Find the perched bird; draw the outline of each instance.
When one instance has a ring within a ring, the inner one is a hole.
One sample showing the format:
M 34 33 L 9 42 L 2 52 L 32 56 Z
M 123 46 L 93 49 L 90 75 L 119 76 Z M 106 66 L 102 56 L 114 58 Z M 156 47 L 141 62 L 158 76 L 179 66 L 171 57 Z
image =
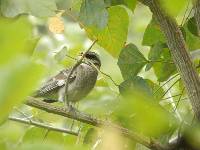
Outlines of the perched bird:
M 37 91 L 34 97 L 43 97 L 46 99 L 43 101 L 51 103 L 58 101 L 64 102 L 65 95 L 67 94 L 67 97 L 68 102 L 75 102 L 79 101 L 87 95 L 93 88 L 95 84 L 97 79 L 98 73 L 97 69 L 93 66 L 90 64 L 92 63 L 99 69 L 100 69 L 101 63 L 99 56 L 94 52 L 88 52 L 86 53 L 82 63 L 74 70 L 72 74 L 69 78 L 68 77 L 69 73 L 70 74 L 72 67 L 61 71 L 56 75 L 46 82 L 43 87 Z M 66 94 L 65 90 L 65 86 L 67 78 L 68 78 L 68 85 L 68 89 Z

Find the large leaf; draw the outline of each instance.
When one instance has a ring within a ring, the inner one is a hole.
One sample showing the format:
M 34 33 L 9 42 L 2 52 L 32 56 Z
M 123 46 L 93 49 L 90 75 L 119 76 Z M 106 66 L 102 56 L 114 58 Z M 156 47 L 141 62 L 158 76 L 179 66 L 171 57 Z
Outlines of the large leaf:
M 186 5 L 187 4 L 189 0 L 160 0 L 161 5 L 165 8 L 168 13 L 173 16 L 177 16 Z
M 34 48 L 37 41 L 38 40 L 32 39 L 31 40 L 32 34 L 32 27 L 27 18 L 22 16 L 15 19 L 8 19 L 1 17 L 0 18 L 0 39 L 1 50 L 0 61 L 0 65 L 4 64 L 7 62 L 8 62 L 18 54 L 20 54 L 18 53 L 24 54 L 32 52 Z
M 124 5 L 130 9 L 130 10 L 134 11 L 136 4 L 137 0 L 104 0 L 107 5 L 108 6 L 123 5 Z
M 160 27 L 155 19 L 156 18 L 152 18 L 151 22 L 148 25 L 145 31 L 143 38 L 142 44 L 146 46 L 151 46 L 158 42 L 162 42 L 165 43 L 165 38 L 163 33 L 161 32 Z
M 111 55 L 115 57 L 118 56 L 119 53 L 125 42 L 126 42 L 128 29 L 128 15 L 125 9 L 119 6 L 114 6 L 108 9 L 109 14 L 108 23 L 105 29 L 101 30 L 97 28 L 93 27 L 89 27 L 85 28 L 86 31 L 91 39 L 98 39 L 97 43 L 110 53 Z
M 44 71 L 42 66 L 37 65 L 31 62 L 26 58 L 22 57 L 17 57 L 19 58 L 15 59 L 10 63 L 1 68 L 0 69 L 0 83 L 1 87 L 0 94 L 0 121 L 2 121 L 6 116 L 7 118 L 8 113 L 12 110 L 13 106 L 20 104 L 32 91 L 32 90 L 36 88 L 39 79 L 41 79 L 43 72 Z
M 55 15 L 56 5 L 54 0 L 19 0 L 2 0 L 1 3 L 1 10 L 3 15 L 7 17 L 14 17 L 18 15 L 23 13 L 27 13 L 38 17 L 46 17 Z
M 102 0 L 83 0 L 82 3 L 79 16 L 80 21 L 84 23 L 84 25 L 93 27 L 92 26 L 102 29 L 105 27 L 106 27 L 108 19 L 108 13 L 105 7 L 104 1 Z
M 144 66 L 148 62 L 141 52 L 138 49 L 133 43 L 129 44 L 124 48 L 122 50 L 119 57 L 118 61 L 118 65 L 121 71 L 123 78 L 126 79 L 130 77 L 130 76 L 134 76 L 138 74 L 138 73 Z

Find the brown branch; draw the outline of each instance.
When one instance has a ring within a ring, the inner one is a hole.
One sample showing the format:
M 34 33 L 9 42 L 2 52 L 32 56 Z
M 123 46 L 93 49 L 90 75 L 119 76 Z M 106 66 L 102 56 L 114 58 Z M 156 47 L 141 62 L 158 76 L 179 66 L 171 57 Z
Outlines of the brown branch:
M 15 117 L 10 116 L 8 119 L 14 121 L 26 124 L 31 125 L 38 127 L 47 129 L 53 131 L 65 133 L 76 136 L 78 136 L 78 133 L 74 132 L 73 131 L 62 128 L 57 128 L 49 125 L 43 124 L 45 123 L 40 123 L 40 122 L 28 119 L 26 119 Z
M 200 37 L 200 0 L 195 0 L 194 3 L 194 15 L 197 25 L 198 34 Z
M 40 109 L 45 111 L 51 113 L 59 115 L 73 119 L 84 123 L 92 125 L 98 127 L 102 127 L 106 126 L 107 127 L 111 127 L 116 129 L 120 131 L 125 136 L 147 147 L 151 149 L 158 150 L 169 150 L 168 146 L 164 146 L 162 145 L 158 142 L 149 138 L 134 132 L 129 130 L 129 129 L 122 127 L 116 124 L 114 124 L 108 121 L 101 120 L 97 118 L 95 118 L 90 115 L 79 111 L 73 108 L 72 110 L 65 107 L 62 107 L 54 106 L 48 103 L 46 103 L 42 101 L 32 97 L 29 97 L 27 101 L 25 103 L 26 105 Z
M 193 63 L 192 62 L 190 55 L 188 52 L 188 48 L 187 48 L 181 31 L 179 28 L 177 23 L 175 19 L 169 16 L 161 7 L 158 0 L 139 0 L 139 1 L 148 6 L 157 20 L 160 26 L 162 31 L 164 34 L 167 41 L 168 46 L 172 55 L 173 60 L 178 70 L 185 86 L 191 103 L 193 108 L 194 113 L 197 119 L 200 120 L 200 80 Z

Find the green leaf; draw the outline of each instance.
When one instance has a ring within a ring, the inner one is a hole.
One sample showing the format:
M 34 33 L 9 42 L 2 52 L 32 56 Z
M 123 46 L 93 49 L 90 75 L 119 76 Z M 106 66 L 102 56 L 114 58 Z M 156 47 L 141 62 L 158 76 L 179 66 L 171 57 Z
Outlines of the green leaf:
M 88 129 L 88 130 L 84 138 L 83 143 L 86 144 L 94 144 L 97 139 L 97 134 L 98 136 L 97 132 L 98 133 L 96 129 L 92 128 Z
M 123 78 L 126 79 L 130 77 L 130 76 L 134 76 L 138 74 L 140 70 L 144 67 L 145 64 L 147 64 L 147 60 L 146 59 L 143 55 L 133 43 L 129 44 L 124 48 L 122 50 L 119 57 L 118 61 L 118 65 L 121 71 Z
M 19 104 L 23 101 L 24 101 L 27 96 L 35 89 L 38 83 L 38 79 L 39 81 L 43 75 L 44 71 L 42 66 L 38 65 L 35 64 L 31 62 L 25 57 L 18 57 L 8 64 L 1 68 L 0 69 L 0 85 L 4 88 L 1 88 L 0 93 L 0 123 L 6 116 L 7 118 L 8 113 L 12 110 L 13 106 L 15 106 Z
M 133 95 L 135 93 L 137 94 L 138 92 L 143 93 L 143 94 L 148 96 L 157 100 L 159 100 L 162 95 L 164 94 L 164 90 L 160 86 L 148 79 L 143 79 L 142 77 L 136 76 L 134 77 L 132 77 L 124 81 L 120 84 L 119 89 L 120 93 L 124 96 L 129 95 Z
M 142 132 L 142 134 L 149 136 L 155 137 L 159 137 L 164 134 L 168 133 L 171 129 L 175 129 L 177 123 L 174 117 L 160 106 L 159 104 L 152 100 L 151 101 L 152 97 L 148 97 L 147 95 L 144 95 L 142 91 L 138 91 L 140 92 L 134 92 L 134 94 L 129 94 L 126 98 L 121 100 L 118 109 L 117 108 L 114 114 L 115 114 L 117 118 L 117 121 L 125 127 L 138 132 Z
M 136 2 L 138 1 L 134 0 L 104 0 L 107 5 L 108 6 L 123 5 L 124 5 L 131 10 L 134 11 L 134 10 L 136 6 Z
M 67 54 L 67 47 L 63 47 L 59 52 L 57 52 L 55 56 L 54 55 L 55 60 L 59 62 L 63 61 Z
M 102 30 L 92 27 L 85 28 L 86 31 L 88 35 L 92 40 L 97 39 L 98 39 L 97 43 L 101 46 L 112 55 L 112 56 L 117 57 L 121 49 L 124 45 L 125 41 L 126 42 L 128 30 L 128 22 L 129 20 L 128 15 L 125 9 L 119 6 L 114 6 L 108 9 L 109 14 L 108 23 L 105 29 Z
M 27 13 L 34 16 L 41 17 L 46 17 L 53 16 L 55 15 L 56 5 L 54 0 L 33 0 L 35 1 L 29 0 L 4 0 L 2 1 L 1 2 L 1 10 L 2 14 L 6 17 L 14 17 L 18 15 L 23 13 Z
M 198 36 L 198 30 L 196 21 L 194 17 L 193 17 L 189 19 L 187 25 L 188 30 L 193 34 L 196 36 Z
M 79 16 L 80 21 L 84 23 L 83 24 L 87 26 L 96 27 L 102 29 L 106 27 L 108 20 L 108 13 L 105 7 L 104 1 L 102 0 L 83 0 L 82 3 Z
M 22 16 L 15 19 L 8 19 L 1 17 L 0 18 L 0 42 L 1 47 L 0 64 L 1 65 L 6 63 L 17 56 L 17 54 L 28 54 L 32 52 L 38 40 L 36 39 L 32 39 L 32 26 L 29 22 L 27 17 Z
M 155 19 L 156 18 L 152 18 L 151 22 L 148 25 L 145 31 L 143 38 L 142 44 L 146 46 L 151 46 L 158 42 L 166 43 L 164 42 L 166 41 L 163 33 L 161 32 L 160 27 Z
M 159 62 L 155 62 L 153 66 L 154 70 L 155 73 L 159 82 L 161 82 L 166 81 L 169 77 L 175 73 L 176 73 L 176 68 L 174 64 L 173 65 L 171 55 L 168 48 L 163 48 L 162 53 L 162 54 L 159 60 L 161 61 Z
M 200 48 L 200 38 L 194 34 L 196 34 L 195 32 L 194 21 L 191 17 L 183 26 L 184 29 L 186 34 L 186 41 L 187 47 L 188 47 L 190 51 L 195 50 Z
M 143 79 L 144 78 L 137 76 L 133 76 L 135 77 L 130 77 L 130 78 L 124 81 L 120 84 L 119 89 L 120 93 L 124 96 L 132 94 L 139 92 L 141 92 L 145 94 L 150 96 L 150 95 L 152 96 L 153 94 L 151 89 L 147 81 Z
M 65 141 L 64 142 L 64 137 L 62 133 L 53 131 L 49 131 L 46 129 L 35 127 L 30 127 L 26 132 L 23 137 L 23 143 L 36 143 L 42 141 L 44 141 L 46 143 L 50 143 L 52 142 L 58 144 L 63 145 Z M 45 136 L 45 140 L 44 138 Z
M 188 4 L 188 0 L 160 0 L 161 5 L 165 8 L 168 13 L 173 16 L 177 16 L 181 11 L 181 9 L 182 11 L 184 7 Z
M 23 140 L 22 138 L 23 143 L 36 143 L 43 140 L 44 137 L 47 131 L 46 129 L 35 127 L 31 127 L 27 129 L 23 137 Z
M 155 83 L 148 79 L 145 79 L 149 86 L 153 94 L 153 96 L 156 100 L 160 100 L 160 99 L 164 94 L 165 92 L 163 88 L 159 85 Z
M 158 60 L 159 60 L 163 50 L 163 48 L 165 45 L 159 42 L 157 43 L 151 47 L 151 48 L 148 55 L 148 60 L 149 58 L 150 63 L 147 64 L 145 70 L 146 71 L 150 70 L 153 65 L 155 62 L 152 62 Z

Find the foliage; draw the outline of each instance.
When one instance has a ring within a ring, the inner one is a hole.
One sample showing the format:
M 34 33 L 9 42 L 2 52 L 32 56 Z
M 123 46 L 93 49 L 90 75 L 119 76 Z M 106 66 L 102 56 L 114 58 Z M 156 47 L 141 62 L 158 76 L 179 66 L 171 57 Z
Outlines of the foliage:
M 60 70 L 74 64 L 79 53 L 84 51 L 91 45 L 91 41 L 97 40 L 97 43 L 92 47 L 92 51 L 99 53 L 102 63 L 101 72 L 95 87 L 91 93 L 79 103 L 79 110 L 109 121 L 114 122 L 144 136 L 148 136 L 162 143 L 166 144 L 174 136 L 178 136 L 179 128 L 180 118 L 187 124 L 191 124 L 193 116 L 187 95 L 182 84 L 178 84 L 179 76 L 169 49 L 167 45 L 167 41 L 159 26 L 158 22 L 154 17 L 150 18 L 151 13 L 143 6 L 135 0 L 31 0 L 0 0 L 0 43 L 1 47 L 0 62 L 0 83 L 1 87 L 0 94 L 0 149 L 10 150 L 11 149 L 23 150 L 28 149 L 40 149 L 44 150 L 59 149 L 81 150 L 86 149 L 115 149 L 119 150 L 126 149 L 138 149 L 136 143 L 122 136 L 119 132 L 107 127 L 98 128 L 56 115 L 51 114 L 22 104 L 26 99 L 30 95 L 39 87 L 42 82 Z M 193 15 L 186 12 L 186 18 L 183 11 L 186 11 L 187 7 L 188 0 L 178 1 L 166 0 L 159 0 L 163 8 L 173 17 L 177 17 L 178 22 L 187 46 L 190 51 L 194 51 L 200 48 L 200 39 L 197 33 L 197 25 Z M 24 118 L 29 118 L 30 124 L 32 119 L 54 127 L 71 129 L 76 132 L 80 133 L 78 137 L 69 134 L 57 132 L 28 125 L 20 124 L 7 120 L 9 115 Z M 195 127 L 192 131 L 194 131 L 196 135 L 186 133 L 189 142 L 196 145 L 195 137 L 199 136 L 199 128 Z M 50 24 L 53 29 L 65 28 L 59 34 L 49 29 Z M 58 103 L 53 105 L 64 106 Z M 190 10 L 191 4 L 188 5 Z M 149 15 L 141 15 L 145 13 Z M 52 22 L 52 18 L 56 19 Z

